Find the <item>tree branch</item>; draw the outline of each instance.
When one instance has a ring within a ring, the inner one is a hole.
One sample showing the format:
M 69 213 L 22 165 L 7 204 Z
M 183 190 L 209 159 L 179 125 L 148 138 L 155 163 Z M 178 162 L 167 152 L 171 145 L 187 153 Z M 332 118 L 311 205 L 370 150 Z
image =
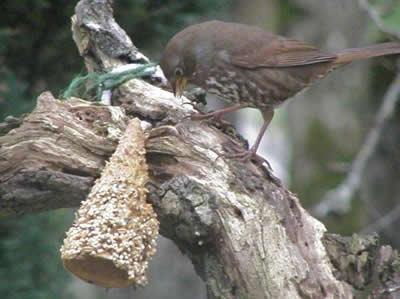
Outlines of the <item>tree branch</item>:
M 400 90 L 400 74 L 399 72 L 388 89 L 382 101 L 382 103 L 375 120 L 375 125 L 370 131 L 356 158 L 353 162 L 351 168 L 344 181 L 339 185 L 325 194 L 322 199 L 314 208 L 314 212 L 318 217 L 323 217 L 332 212 L 339 214 L 343 214 L 347 212 L 351 209 L 351 203 L 354 197 L 354 195 L 359 189 L 362 175 L 368 162 L 376 149 L 385 124 L 393 115 L 399 98 Z
M 398 38 L 400 38 L 400 34 L 398 30 L 395 30 L 392 26 L 392 28 L 383 22 L 382 12 L 379 12 L 378 9 L 371 4 L 366 0 L 359 0 L 359 5 L 362 9 L 366 11 L 375 23 L 378 28 L 383 32 L 387 34 L 389 34 Z M 396 4 L 394 0 L 391 4 L 390 1 L 385 5 L 389 4 L 393 7 L 389 7 L 391 6 L 385 8 L 386 11 L 391 11 L 392 9 L 396 9 Z M 379 3 L 378 1 L 377 5 L 381 4 L 381 6 L 384 2 Z
M 0 217 L 15 216 L 57 208 L 77 206 L 87 195 L 105 160 L 114 150 L 118 140 L 118 135 L 125 127 L 127 119 L 121 108 L 101 105 L 94 105 L 73 97 L 66 102 L 56 101 L 50 93 L 46 92 L 39 96 L 36 109 L 22 120 L 20 126 L 9 131 L 8 134 L 0 137 Z

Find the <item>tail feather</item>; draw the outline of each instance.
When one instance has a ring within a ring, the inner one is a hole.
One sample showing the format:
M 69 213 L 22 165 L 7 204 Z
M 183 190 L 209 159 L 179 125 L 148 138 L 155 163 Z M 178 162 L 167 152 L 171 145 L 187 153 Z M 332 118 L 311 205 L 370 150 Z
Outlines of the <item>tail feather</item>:
M 344 64 L 349 63 L 355 60 L 367 58 L 372 57 L 388 55 L 396 54 L 400 54 L 400 43 L 392 42 L 387 43 L 383 43 L 369 46 L 360 48 L 353 48 L 341 51 L 336 54 L 338 56 L 334 62 L 336 64 Z

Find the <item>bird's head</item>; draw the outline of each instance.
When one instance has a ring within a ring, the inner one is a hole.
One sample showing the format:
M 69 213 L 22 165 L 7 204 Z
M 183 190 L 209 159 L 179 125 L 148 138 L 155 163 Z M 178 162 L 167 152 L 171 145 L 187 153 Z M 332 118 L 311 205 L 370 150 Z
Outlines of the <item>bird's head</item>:
M 166 48 L 161 64 L 161 67 L 173 90 L 174 95 L 179 98 L 181 97 L 186 86 L 188 79 L 188 75 L 185 71 L 185 68 L 183 59 L 179 57 L 174 54 L 169 54 Z
M 210 31 L 208 27 L 203 29 L 203 25 L 192 25 L 176 34 L 168 43 L 165 47 L 160 65 L 174 92 L 175 96 L 180 97 L 182 94 L 187 83 L 194 83 L 202 87 L 201 81 L 197 80 L 200 73 L 209 66 L 212 58 L 210 46 L 213 40 L 208 34 Z
M 160 65 L 173 90 L 174 95 L 179 98 L 181 97 L 188 81 L 191 76 L 190 70 L 188 70 L 188 66 L 185 60 L 184 49 L 184 42 L 175 36 L 167 45 L 163 53 L 162 59 Z

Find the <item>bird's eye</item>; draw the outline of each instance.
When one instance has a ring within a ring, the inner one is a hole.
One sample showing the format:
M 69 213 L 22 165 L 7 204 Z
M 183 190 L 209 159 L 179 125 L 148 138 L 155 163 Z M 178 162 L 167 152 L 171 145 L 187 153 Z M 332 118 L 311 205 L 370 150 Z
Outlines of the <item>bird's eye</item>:
M 175 69 L 175 76 L 178 77 L 182 77 L 183 75 L 183 70 L 182 69 L 178 67 L 178 68 Z

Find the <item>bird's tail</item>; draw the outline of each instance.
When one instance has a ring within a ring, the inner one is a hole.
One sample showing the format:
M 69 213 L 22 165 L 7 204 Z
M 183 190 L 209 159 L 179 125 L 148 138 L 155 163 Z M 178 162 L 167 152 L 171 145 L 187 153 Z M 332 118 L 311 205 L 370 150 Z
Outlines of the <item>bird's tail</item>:
M 367 58 L 372 57 L 388 55 L 396 54 L 400 54 L 400 43 L 392 42 L 387 43 L 383 43 L 369 46 L 360 48 L 354 48 L 343 50 L 337 53 L 337 57 L 334 63 L 337 64 L 344 64 L 349 63 L 355 60 Z

